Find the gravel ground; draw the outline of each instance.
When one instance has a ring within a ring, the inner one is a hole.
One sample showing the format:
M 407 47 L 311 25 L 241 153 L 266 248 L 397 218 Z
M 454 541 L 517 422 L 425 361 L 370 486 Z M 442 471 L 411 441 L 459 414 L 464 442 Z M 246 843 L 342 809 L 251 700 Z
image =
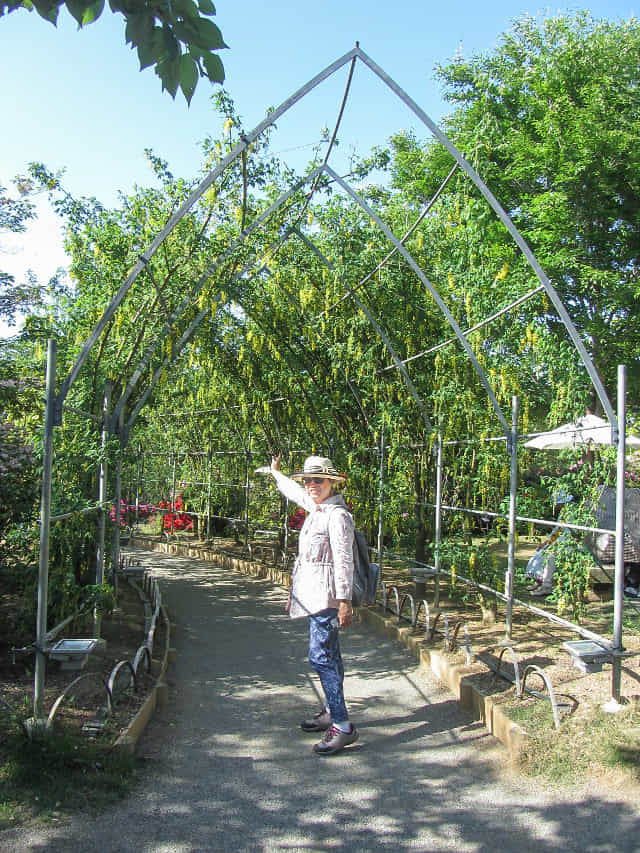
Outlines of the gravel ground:
M 343 633 L 343 650 L 347 671 L 346 692 L 351 714 L 360 731 L 360 742 L 337 756 L 322 758 L 312 754 L 313 737 L 298 728 L 299 720 L 315 710 L 318 687 L 306 663 L 306 620 L 290 621 L 283 611 L 285 592 L 265 581 L 246 578 L 195 560 L 138 551 L 159 579 L 172 620 L 177 659 L 170 672 L 170 702 L 156 713 L 137 749 L 144 760 L 143 779 L 128 800 L 98 815 L 80 815 L 54 826 L 0 831 L 1 853 L 36 851 L 99 853 L 205 853 L 209 851 L 392 851 L 542 853 L 549 851 L 640 851 L 640 806 L 609 791 L 544 788 L 504 768 L 505 750 L 460 707 L 436 679 L 419 673 L 414 660 L 403 648 L 359 625 Z

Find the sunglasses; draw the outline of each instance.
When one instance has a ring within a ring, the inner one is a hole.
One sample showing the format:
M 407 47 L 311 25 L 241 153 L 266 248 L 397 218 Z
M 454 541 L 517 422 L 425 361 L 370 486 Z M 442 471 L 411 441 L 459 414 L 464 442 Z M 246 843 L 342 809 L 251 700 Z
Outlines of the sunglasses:
M 304 481 L 305 485 L 311 484 L 311 483 L 320 485 L 324 483 L 325 482 L 327 478 L 323 477 L 311 477 L 309 478 L 305 478 Z

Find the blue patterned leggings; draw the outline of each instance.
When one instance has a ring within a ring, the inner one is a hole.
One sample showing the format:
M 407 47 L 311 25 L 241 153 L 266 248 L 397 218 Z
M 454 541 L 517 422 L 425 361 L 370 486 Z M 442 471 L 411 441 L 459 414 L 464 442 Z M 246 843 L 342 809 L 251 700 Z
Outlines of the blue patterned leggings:
M 318 675 L 322 685 L 333 722 L 342 724 L 348 720 L 348 714 L 343 693 L 344 669 L 340 649 L 337 609 L 327 609 L 311 616 L 309 620 L 309 662 Z

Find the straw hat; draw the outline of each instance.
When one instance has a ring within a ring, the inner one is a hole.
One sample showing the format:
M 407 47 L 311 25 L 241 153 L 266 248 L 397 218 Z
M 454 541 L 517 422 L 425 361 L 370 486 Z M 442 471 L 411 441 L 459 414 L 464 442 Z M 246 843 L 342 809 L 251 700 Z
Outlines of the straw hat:
M 327 479 L 338 482 L 344 482 L 346 478 L 336 470 L 332 462 L 329 458 L 316 456 L 310 456 L 305 459 L 303 470 L 297 472 L 292 475 L 292 479 L 303 480 L 312 476 L 321 476 Z

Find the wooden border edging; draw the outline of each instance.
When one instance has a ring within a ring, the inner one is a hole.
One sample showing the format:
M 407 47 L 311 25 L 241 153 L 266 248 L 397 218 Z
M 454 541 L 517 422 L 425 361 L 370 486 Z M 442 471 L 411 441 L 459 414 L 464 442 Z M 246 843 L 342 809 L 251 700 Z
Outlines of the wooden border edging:
M 399 627 L 396 617 L 386 618 L 378 606 L 361 608 L 359 612 L 361 620 L 377 631 L 386 635 L 406 646 L 418 659 L 420 666 L 430 669 L 451 691 L 464 708 L 470 712 L 507 748 L 510 759 L 517 762 L 528 737 L 527 732 L 520 726 L 509 719 L 491 696 L 485 694 L 475 685 L 471 683 L 470 677 L 480 671 L 477 666 L 467 666 L 463 664 L 451 664 L 444 655 L 423 645 L 423 638 L 416 636 L 410 628 Z
M 387 618 L 377 605 L 358 609 L 360 619 L 378 632 L 386 635 L 406 646 L 417 658 L 420 666 L 430 669 L 440 681 L 447 685 L 461 705 L 485 726 L 507 749 L 510 759 L 517 762 L 529 735 L 522 727 L 510 720 L 491 696 L 484 694 L 469 678 L 480 671 L 477 666 L 452 665 L 440 652 L 424 647 L 424 639 L 416 635 L 410 627 L 399 627 L 397 617 Z M 173 555 L 191 557 L 258 578 L 267 579 L 280 586 L 289 587 L 290 574 L 278 568 L 258 563 L 208 548 L 195 547 L 189 544 L 161 542 L 143 536 L 132 536 L 130 546 Z

